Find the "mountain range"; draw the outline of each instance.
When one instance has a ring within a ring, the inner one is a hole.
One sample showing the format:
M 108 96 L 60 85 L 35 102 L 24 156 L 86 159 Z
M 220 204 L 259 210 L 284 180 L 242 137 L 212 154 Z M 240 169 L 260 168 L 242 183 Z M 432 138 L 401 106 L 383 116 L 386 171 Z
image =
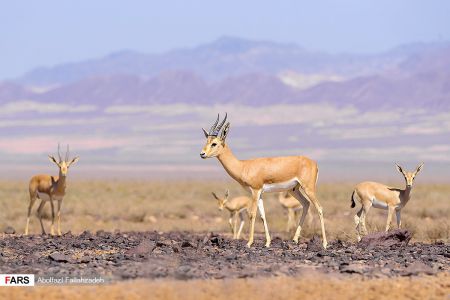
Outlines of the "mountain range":
M 56 140 L 71 140 L 75 147 L 89 155 L 90 163 L 117 164 L 146 164 L 171 166 L 181 163 L 198 167 L 198 130 L 213 120 L 218 112 L 227 111 L 232 121 L 237 150 L 245 156 L 280 154 L 280 143 L 286 154 L 300 151 L 320 160 L 341 162 L 350 160 L 389 161 L 396 159 L 450 162 L 450 42 L 408 44 L 378 54 L 332 54 L 309 50 L 294 44 L 284 44 L 266 41 L 253 41 L 232 37 L 223 37 L 210 43 L 191 48 L 178 49 L 158 54 L 147 54 L 130 51 L 117 52 L 102 58 L 35 69 L 18 78 L 0 82 L 0 129 L 4 130 L 0 137 L 0 163 L 18 162 L 14 153 L 24 152 L 20 161 L 33 160 L 52 149 Z

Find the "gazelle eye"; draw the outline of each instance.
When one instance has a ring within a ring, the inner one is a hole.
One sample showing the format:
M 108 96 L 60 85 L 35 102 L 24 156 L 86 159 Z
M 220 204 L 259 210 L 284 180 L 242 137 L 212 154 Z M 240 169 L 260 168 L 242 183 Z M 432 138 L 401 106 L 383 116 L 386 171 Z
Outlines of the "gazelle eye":
M 217 143 L 213 143 L 212 142 L 211 147 L 213 147 L 217 146 Z

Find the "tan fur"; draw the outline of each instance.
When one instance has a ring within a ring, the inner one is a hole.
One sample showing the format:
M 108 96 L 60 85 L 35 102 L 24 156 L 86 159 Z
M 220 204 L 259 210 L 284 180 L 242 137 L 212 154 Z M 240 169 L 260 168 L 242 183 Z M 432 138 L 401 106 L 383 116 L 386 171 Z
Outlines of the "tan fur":
M 200 155 L 203 158 L 217 157 L 220 162 L 229 175 L 244 187 L 249 188 L 252 194 L 252 204 L 249 212 L 251 221 L 248 245 L 249 247 L 253 244 L 255 219 L 258 207 L 264 225 L 266 240 L 266 246 L 268 247 L 271 241 L 266 219 L 262 200 L 262 196 L 265 186 L 276 184 L 282 187 L 269 192 L 275 192 L 288 191 L 301 203 L 304 208 L 301 218 L 294 237 L 294 241 L 297 242 L 300 235 L 301 227 L 308 211 L 310 202 L 313 203 L 318 212 L 321 223 L 323 242 L 323 246 L 326 247 L 327 243 L 326 239 L 322 208 L 316 197 L 316 185 L 318 173 L 318 167 L 316 162 L 304 156 L 294 156 L 263 158 L 259 158 L 248 160 L 239 160 L 235 157 L 226 143 L 225 140 L 229 130 L 229 122 L 222 129 L 220 136 L 211 135 L 211 132 L 219 132 L 224 122 L 216 129 L 217 121 L 208 134 L 205 129 L 204 132 L 207 140 Z M 282 186 L 293 181 L 293 185 L 288 187 Z
M 60 219 L 60 212 L 63 199 L 65 195 L 66 183 L 66 179 L 69 167 L 79 159 L 78 157 L 73 158 L 69 163 L 68 158 L 68 149 L 66 155 L 66 159 L 62 160 L 59 150 L 59 144 L 58 147 L 59 163 L 53 156 L 49 156 L 50 161 L 55 163 L 59 169 L 59 176 L 54 176 L 42 174 L 33 176 L 29 183 L 29 192 L 30 200 L 25 231 L 25 235 L 27 235 L 29 230 L 29 222 L 32 208 L 37 198 L 41 200 L 38 210 L 38 215 L 43 235 L 45 231 L 42 220 L 42 211 L 46 202 L 50 202 L 52 214 L 51 235 L 54 235 L 54 219 L 55 221 L 54 205 L 53 201 L 57 201 L 57 234 L 61 236 Z M 39 194 L 48 196 L 48 199 L 42 199 Z
M 398 228 L 401 228 L 401 210 L 408 202 L 410 200 L 411 192 L 415 177 L 420 171 L 423 165 L 423 163 L 418 166 L 414 172 L 407 172 L 403 170 L 403 168 L 397 165 L 397 169 L 404 177 L 406 185 L 405 189 L 393 188 L 383 184 L 375 182 L 364 182 L 360 183 L 356 186 L 352 195 L 352 208 L 355 204 L 354 195 L 358 195 L 357 199 L 361 203 L 362 207 L 355 216 L 355 221 L 358 241 L 361 239 L 361 228 L 366 235 L 367 231 L 365 223 L 365 218 L 369 210 L 372 206 L 388 210 L 388 213 L 385 231 L 389 230 L 394 211 L 396 214 Z
M 229 211 L 230 215 L 229 222 L 230 228 L 234 239 L 239 239 L 245 222 L 244 219 L 244 213 L 247 212 L 250 207 L 251 203 L 251 198 L 244 196 L 235 197 L 231 199 L 228 199 L 228 191 L 227 191 L 224 198 L 218 197 L 214 192 L 213 195 L 218 201 L 219 210 L 223 210 L 224 208 Z M 240 221 L 239 230 L 237 227 L 237 220 L 239 216 Z

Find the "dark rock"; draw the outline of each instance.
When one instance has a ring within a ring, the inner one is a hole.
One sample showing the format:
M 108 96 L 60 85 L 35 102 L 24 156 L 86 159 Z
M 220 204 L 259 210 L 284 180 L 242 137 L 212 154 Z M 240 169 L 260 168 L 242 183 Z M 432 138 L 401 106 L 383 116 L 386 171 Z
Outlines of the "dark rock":
M 395 246 L 400 246 L 404 247 L 408 244 L 412 236 L 411 232 L 405 229 L 397 229 L 392 231 L 384 232 L 380 232 L 371 234 L 364 236 L 358 244 L 358 247 L 365 249 L 371 249 L 376 247 L 385 248 Z
M 71 258 L 67 255 L 57 252 L 55 252 L 51 254 L 50 253 L 49 258 L 52 260 L 58 262 L 62 262 L 66 263 L 71 261 Z
M 8 226 L 4 229 L 4 233 L 7 234 L 15 234 L 15 232 L 16 232 L 14 228 L 10 226 Z
M 181 247 L 184 248 L 190 247 L 194 248 L 194 246 L 191 242 L 187 241 L 184 241 L 181 243 Z
M 203 239 L 202 244 L 206 244 L 209 240 L 212 234 L 210 233 L 209 233 L 205 235 Z
M 324 250 L 322 243 L 322 242 L 318 236 L 314 235 L 313 237 L 307 244 L 306 250 L 309 251 L 318 252 Z
M 211 245 L 216 246 L 220 246 L 222 244 L 222 240 L 219 236 L 215 235 L 217 236 L 212 236 L 209 241 L 210 241 Z

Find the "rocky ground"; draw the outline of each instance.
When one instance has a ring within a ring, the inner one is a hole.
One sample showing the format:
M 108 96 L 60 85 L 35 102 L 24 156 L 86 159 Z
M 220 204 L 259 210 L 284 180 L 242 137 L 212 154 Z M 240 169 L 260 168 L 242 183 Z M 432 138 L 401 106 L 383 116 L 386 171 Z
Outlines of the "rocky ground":
M 274 237 L 271 248 L 265 248 L 262 236 L 256 240 L 254 247 L 246 248 L 244 240 L 235 241 L 218 234 L 211 233 L 205 234 L 182 232 L 159 233 L 155 232 L 106 232 L 100 231 L 96 233 L 85 232 L 79 235 L 68 233 L 60 237 L 43 236 L 39 235 L 25 236 L 6 234 L 0 237 L 0 273 L 32 273 L 40 275 L 63 276 L 85 276 L 102 275 L 117 280 L 143 278 L 193 279 L 263 277 L 284 275 L 291 276 L 300 275 L 305 272 L 320 272 L 334 274 L 357 274 L 368 278 L 424 275 L 450 271 L 450 245 L 442 242 L 432 244 L 410 243 L 411 235 L 407 230 L 395 230 L 386 234 L 380 233 L 367 236 L 358 244 L 345 243 L 338 240 L 331 241 L 327 250 L 322 249 L 320 239 L 315 237 L 310 240 L 303 240 L 298 245 Z

